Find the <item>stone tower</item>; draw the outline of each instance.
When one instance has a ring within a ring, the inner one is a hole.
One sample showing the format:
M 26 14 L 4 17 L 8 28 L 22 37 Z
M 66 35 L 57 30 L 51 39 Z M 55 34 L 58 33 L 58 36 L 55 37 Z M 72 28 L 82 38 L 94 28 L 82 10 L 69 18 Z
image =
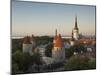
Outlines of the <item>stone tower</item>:
M 33 50 L 35 47 L 35 43 L 33 35 L 31 36 L 33 37 L 28 36 L 24 37 L 22 47 L 23 45 L 23 52 L 26 52 L 30 54 L 31 56 L 33 54 Z
M 52 56 L 56 61 L 64 61 L 65 57 L 65 51 L 62 40 L 61 35 L 62 34 L 57 34 L 57 30 L 56 29 L 54 40 L 53 38 L 53 43 Z

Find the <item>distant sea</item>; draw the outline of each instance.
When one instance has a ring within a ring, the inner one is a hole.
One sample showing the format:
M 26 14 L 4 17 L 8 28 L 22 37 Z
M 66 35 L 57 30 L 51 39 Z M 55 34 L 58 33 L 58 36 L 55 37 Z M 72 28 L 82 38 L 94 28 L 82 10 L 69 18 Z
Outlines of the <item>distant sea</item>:
M 21 39 L 25 37 L 22 36 L 15 36 L 11 37 L 11 39 Z
M 20 39 L 24 38 L 24 36 L 12 36 L 11 39 Z M 69 39 L 67 38 L 71 38 L 71 36 L 62 36 L 62 38 Z

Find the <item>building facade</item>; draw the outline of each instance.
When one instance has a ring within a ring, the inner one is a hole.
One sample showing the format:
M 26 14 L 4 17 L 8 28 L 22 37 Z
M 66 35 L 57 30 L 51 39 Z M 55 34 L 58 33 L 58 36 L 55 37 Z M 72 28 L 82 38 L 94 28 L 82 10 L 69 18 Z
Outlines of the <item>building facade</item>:
M 65 49 L 62 41 L 61 34 L 57 34 L 57 29 L 56 32 L 53 42 L 53 46 L 52 53 L 52 58 L 53 58 L 57 61 L 64 61 L 65 57 Z
M 25 52 L 30 54 L 31 55 L 32 55 L 35 48 L 35 41 L 33 35 L 31 36 L 33 37 L 28 36 L 24 37 L 22 47 L 23 45 L 23 54 Z

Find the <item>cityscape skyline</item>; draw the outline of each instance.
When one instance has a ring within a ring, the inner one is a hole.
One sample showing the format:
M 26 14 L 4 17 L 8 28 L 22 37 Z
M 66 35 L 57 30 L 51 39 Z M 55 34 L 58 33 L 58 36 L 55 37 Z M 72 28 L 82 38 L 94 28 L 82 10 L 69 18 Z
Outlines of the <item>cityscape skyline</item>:
M 37 36 L 40 35 L 40 36 L 45 35 L 54 35 L 55 33 L 55 29 L 58 29 L 58 32 L 65 36 L 66 35 L 71 35 L 73 27 L 74 27 L 75 23 L 75 17 L 77 14 L 77 22 L 79 29 L 79 33 L 85 34 L 88 35 L 95 35 L 95 6 L 91 6 L 87 5 L 88 6 L 80 5 L 63 4 L 50 3 L 46 3 L 32 2 L 16 1 L 12 1 L 12 36 L 23 36 L 33 34 Z

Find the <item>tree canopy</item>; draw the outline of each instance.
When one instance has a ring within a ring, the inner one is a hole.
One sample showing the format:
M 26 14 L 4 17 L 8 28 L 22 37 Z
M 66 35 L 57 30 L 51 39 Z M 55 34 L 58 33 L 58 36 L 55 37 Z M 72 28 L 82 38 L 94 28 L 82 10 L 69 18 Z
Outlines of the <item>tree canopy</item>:
M 81 55 L 75 55 L 71 57 L 65 64 L 65 70 L 81 70 L 94 69 L 96 68 L 96 63 L 95 59 L 93 60 L 92 61 L 89 57 Z
M 27 73 L 28 71 L 28 69 L 31 65 L 36 64 L 38 65 L 41 64 L 41 58 L 39 53 L 34 53 L 31 57 L 29 53 L 24 53 L 20 51 L 16 51 L 16 52 L 12 54 L 12 73 Z

